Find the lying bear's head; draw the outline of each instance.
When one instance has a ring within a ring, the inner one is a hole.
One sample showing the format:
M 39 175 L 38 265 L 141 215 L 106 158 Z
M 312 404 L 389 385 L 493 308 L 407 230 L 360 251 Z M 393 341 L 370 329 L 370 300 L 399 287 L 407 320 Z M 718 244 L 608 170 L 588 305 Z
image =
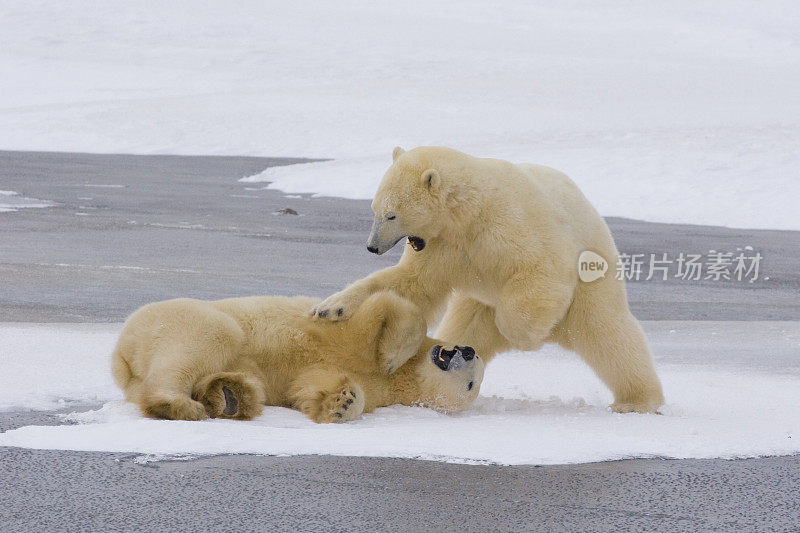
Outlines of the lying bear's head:
M 468 407 L 478 396 L 484 373 L 484 361 L 476 354 L 474 349 L 468 346 L 455 346 L 451 348 L 438 344 L 430 349 L 428 360 L 417 368 L 417 379 L 420 386 L 422 404 L 445 412 L 450 412 L 462 410 Z
M 454 150 L 437 147 L 420 147 L 406 152 L 397 146 L 393 153 L 393 163 L 384 176 L 372 203 L 374 221 L 367 245 L 369 251 L 380 255 L 389 250 L 404 237 L 408 237 L 410 246 L 417 252 L 423 251 L 428 241 L 437 237 L 453 216 L 453 185 L 448 178 L 458 171 L 460 156 L 469 157 Z

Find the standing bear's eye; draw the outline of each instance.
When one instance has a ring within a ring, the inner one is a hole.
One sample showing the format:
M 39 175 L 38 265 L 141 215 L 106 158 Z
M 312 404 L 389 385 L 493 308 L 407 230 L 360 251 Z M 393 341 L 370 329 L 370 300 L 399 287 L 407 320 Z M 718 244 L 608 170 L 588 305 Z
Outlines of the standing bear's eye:
M 394 214 L 390 215 L 387 215 L 386 219 L 388 220 L 392 220 L 396 219 L 396 215 L 392 215 Z

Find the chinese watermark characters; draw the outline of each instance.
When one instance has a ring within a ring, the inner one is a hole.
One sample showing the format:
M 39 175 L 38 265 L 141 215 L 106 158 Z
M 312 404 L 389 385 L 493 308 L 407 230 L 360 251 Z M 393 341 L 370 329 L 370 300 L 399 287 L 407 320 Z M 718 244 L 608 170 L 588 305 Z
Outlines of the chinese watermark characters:
M 666 253 L 634 254 L 620 253 L 617 261 L 615 278 L 619 280 L 634 281 L 648 281 L 654 279 L 665 281 L 671 278 L 690 281 L 698 281 L 702 280 L 719 281 L 756 282 L 761 274 L 761 263 L 763 256 L 758 252 L 754 252 L 751 246 L 739 248 L 734 252 L 722 252 L 711 249 L 706 255 L 681 252 L 671 257 Z

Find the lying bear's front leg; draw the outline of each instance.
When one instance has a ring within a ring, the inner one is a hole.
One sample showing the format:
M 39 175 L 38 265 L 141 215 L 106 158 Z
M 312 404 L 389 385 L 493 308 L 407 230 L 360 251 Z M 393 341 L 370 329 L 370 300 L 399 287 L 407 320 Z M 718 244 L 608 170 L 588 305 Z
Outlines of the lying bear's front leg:
M 354 381 L 338 371 L 318 368 L 309 370 L 300 375 L 294 382 L 290 388 L 289 397 L 292 407 L 301 412 L 317 423 L 333 423 L 344 422 L 356 419 L 363 413 L 365 402 L 365 395 L 363 389 Z

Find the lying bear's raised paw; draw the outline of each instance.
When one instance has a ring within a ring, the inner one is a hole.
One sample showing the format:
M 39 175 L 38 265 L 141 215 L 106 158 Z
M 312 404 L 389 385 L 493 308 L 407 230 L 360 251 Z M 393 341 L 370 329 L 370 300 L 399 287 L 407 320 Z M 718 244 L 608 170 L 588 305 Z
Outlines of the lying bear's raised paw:
M 364 403 L 363 393 L 359 394 L 354 388 L 348 386 L 339 391 L 328 395 L 322 398 L 317 415 L 313 418 L 315 422 L 322 423 L 335 423 L 344 422 L 356 419 L 363 413 Z

